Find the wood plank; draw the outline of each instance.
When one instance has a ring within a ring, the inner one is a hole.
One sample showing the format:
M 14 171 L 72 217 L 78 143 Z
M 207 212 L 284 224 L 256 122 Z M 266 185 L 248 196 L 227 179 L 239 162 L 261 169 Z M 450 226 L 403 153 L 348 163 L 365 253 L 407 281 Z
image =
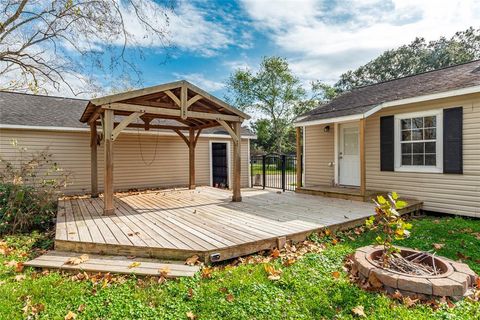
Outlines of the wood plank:
M 74 198 L 72 202 L 71 200 L 71 205 L 76 226 L 78 231 L 79 239 L 80 241 L 85 242 L 92 242 L 92 238 L 88 227 L 85 222 L 81 212 L 78 204 Z
M 78 241 L 80 240 L 76 223 L 75 222 L 75 218 L 73 214 L 73 211 L 72 206 L 70 201 L 65 201 L 65 217 L 67 233 L 67 239 L 70 241 Z
M 232 201 L 237 202 L 242 201 L 241 192 L 241 145 L 240 140 L 233 143 L 234 147 L 233 148 L 233 192 Z M 235 134 L 237 137 L 241 138 L 241 123 L 236 121 L 233 125 Z
M 112 134 L 113 128 L 114 114 L 113 110 L 105 110 L 103 125 L 104 135 L 104 214 L 113 214 L 115 210 L 113 204 L 113 168 L 114 164 L 113 155 L 113 143 Z
M 65 212 L 65 200 L 58 200 L 57 210 L 56 230 L 55 239 L 57 239 L 68 240 L 67 231 Z
M 91 164 L 91 196 L 94 197 L 98 197 L 98 172 L 97 149 L 97 130 L 96 123 L 94 122 L 90 124 L 90 143 L 91 161 L 90 166 Z
M 69 258 L 80 254 L 66 253 L 62 255 L 57 254 L 53 255 L 48 253 L 24 264 L 27 266 L 47 268 L 56 268 L 66 270 L 80 270 L 90 272 L 105 272 L 125 274 L 130 274 L 154 276 L 160 275 L 161 270 L 168 269 L 169 271 L 166 275 L 167 278 L 183 277 L 192 277 L 200 269 L 195 266 L 186 266 L 172 263 L 154 262 L 150 260 L 145 261 L 140 259 L 131 260 L 125 257 L 113 259 L 109 257 L 99 256 L 90 256 L 87 261 L 78 265 L 70 265 L 65 263 Z M 129 267 L 134 262 L 140 262 L 139 266 L 132 268 Z
M 83 221 L 87 227 L 89 232 L 91 236 L 91 242 L 101 243 L 105 243 L 105 240 L 102 234 L 92 218 L 82 199 L 72 199 L 76 204 L 77 209 L 79 210 L 82 216 L 83 220 Z

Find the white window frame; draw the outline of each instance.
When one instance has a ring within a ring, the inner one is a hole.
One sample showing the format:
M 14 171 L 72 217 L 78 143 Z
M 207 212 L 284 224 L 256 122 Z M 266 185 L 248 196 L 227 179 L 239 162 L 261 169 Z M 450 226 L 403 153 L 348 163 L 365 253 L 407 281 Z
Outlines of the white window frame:
M 414 172 L 437 173 L 443 173 L 443 109 L 435 109 L 426 111 L 409 113 L 399 114 L 395 115 L 395 152 L 395 171 L 402 172 Z M 405 165 L 401 165 L 401 120 L 406 119 L 420 117 L 427 117 L 430 116 L 436 116 L 436 166 Z

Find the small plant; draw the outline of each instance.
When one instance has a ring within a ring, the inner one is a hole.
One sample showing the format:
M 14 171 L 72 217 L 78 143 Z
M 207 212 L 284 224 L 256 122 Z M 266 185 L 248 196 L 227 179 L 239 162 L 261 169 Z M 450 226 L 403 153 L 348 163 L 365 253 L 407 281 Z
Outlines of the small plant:
M 407 223 L 402 219 L 400 214 L 397 210 L 401 209 L 407 206 L 407 202 L 400 200 L 396 192 L 391 192 L 386 198 L 380 195 L 376 200 L 373 200 L 376 206 L 375 210 L 376 214 L 365 221 L 367 228 L 379 231 L 375 241 L 384 247 L 383 248 L 382 262 L 384 267 L 389 266 L 389 262 L 393 254 L 399 252 L 399 249 L 393 245 L 393 240 L 402 240 L 409 237 L 410 233 L 408 230 L 412 228 L 411 224 Z
M 14 159 L 8 159 L 0 158 L 0 234 L 19 232 L 26 232 L 34 229 L 45 230 L 51 225 L 56 211 L 56 199 L 61 192 L 66 186 L 69 175 L 63 170 L 52 160 L 52 156 L 47 149 L 39 152 L 29 152 L 26 148 L 18 146 L 18 143 L 14 140 L 12 144 L 16 151 L 16 155 Z

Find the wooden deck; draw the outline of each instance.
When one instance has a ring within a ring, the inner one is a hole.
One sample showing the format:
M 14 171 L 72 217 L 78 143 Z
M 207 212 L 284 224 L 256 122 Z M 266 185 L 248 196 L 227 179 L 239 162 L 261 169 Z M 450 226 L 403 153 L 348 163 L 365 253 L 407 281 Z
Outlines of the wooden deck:
M 359 188 L 347 187 L 336 187 L 321 185 L 316 185 L 314 186 L 302 187 L 296 189 L 296 192 L 304 194 L 317 195 L 327 197 L 343 199 L 349 200 L 364 201 L 368 202 L 377 195 L 384 193 L 380 191 L 367 190 L 365 195 L 362 195 Z
M 242 191 L 243 202 L 231 202 L 231 192 L 208 187 L 201 187 L 194 190 L 171 190 L 150 192 L 135 194 L 116 194 L 114 204 L 116 209 L 114 215 L 103 215 L 103 202 L 101 198 L 83 198 L 60 200 L 56 228 L 55 250 L 70 251 L 94 254 L 102 254 L 160 258 L 164 259 L 183 260 L 197 253 L 203 261 L 220 261 L 272 248 L 288 240 L 300 241 L 306 238 L 311 232 L 327 226 L 331 228 L 349 227 L 363 223 L 364 219 L 374 212 L 373 205 L 369 203 L 315 196 L 288 192 L 284 193 L 268 190 L 246 189 Z

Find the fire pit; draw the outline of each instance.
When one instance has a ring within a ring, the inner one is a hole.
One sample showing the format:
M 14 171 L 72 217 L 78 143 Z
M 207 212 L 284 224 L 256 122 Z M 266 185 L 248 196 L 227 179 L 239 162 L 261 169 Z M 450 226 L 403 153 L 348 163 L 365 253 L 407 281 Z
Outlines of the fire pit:
M 384 286 L 387 291 L 393 292 L 398 290 L 405 295 L 446 296 L 456 300 L 460 299 L 469 294 L 469 289 L 473 286 L 476 281 L 477 275 L 466 264 L 453 261 L 446 258 L 435 256 L 432 254 L 411 249 L 399 247 L 400 251 L 390 267 L 384 267 L 379 259 L 383 252 L 383 247 L 379 246 L 368 246 L 357 249 L 355 254 L 353 260 L 360 277 L 364 279 L 374 279 L 379 281 Z

